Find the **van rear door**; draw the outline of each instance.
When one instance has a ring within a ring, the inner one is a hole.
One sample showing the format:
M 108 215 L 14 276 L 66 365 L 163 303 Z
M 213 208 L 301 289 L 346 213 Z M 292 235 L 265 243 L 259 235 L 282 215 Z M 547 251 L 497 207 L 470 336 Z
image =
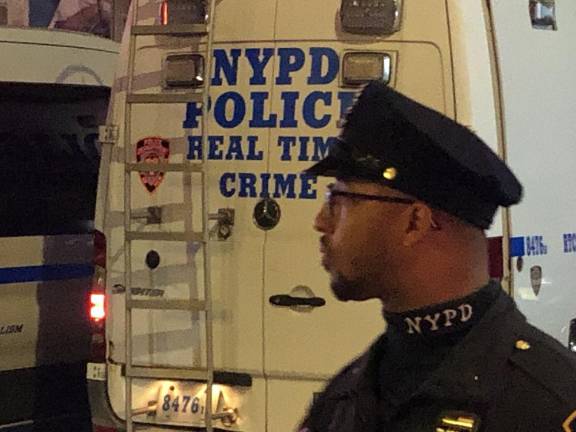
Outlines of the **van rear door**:
M 339 303 L 330 292 L 328 276 L 320 264 L 319 235 L 312 227 L 315 214 L 322 204 L 325 186 L 331 179 L 320 178 L 316 181 L 304 178 L 300 172 L 325 156 L 330 140 L 338 134 L 337 124 L 352 102 L 358 86 L 344 86 L 343 62 L 346 54 L 364 52 L 382 53 L 389 58 L 391 72 L 390 85 L 453 118 L 454 111 L 447 15 L 444 2 L 407 2 L 402 16 L 411 18 L 403 21 L 401 31 L 382 40 L 376 37 L 347 34 L 341 31 L 338 16 L 339 1 L 310 2 L 305 0 L 279 1 L 277 16 L 277 50 L 291 56 L 291 61 L 276 56 L 276 76 L 272 110 L 281 119 L 270 137 L 269 173 L 273 176 L 280 173 L 286 181 L 290 192 L 277 200 L 282 212 L 282 219 L 278 226 L 266 234 L 265 253 L 265 370 L 268 377 L 269 430 L 284 432 L 292 430 L 303 416 L 314 393 L 320 391 L 326 379 L 363 351 L 384 328 L 380 302 L 375 300 L 368 303 Z M 280 295 L 308 298 L 313 297 L 325 299 L 327 305 L 319 307 L 282 307 L 270 302 L 271 297 Z M 295 99 L 294 108 L 285 101 Z M 309 40 L 301 40 L 305 34 L 310 34 Z

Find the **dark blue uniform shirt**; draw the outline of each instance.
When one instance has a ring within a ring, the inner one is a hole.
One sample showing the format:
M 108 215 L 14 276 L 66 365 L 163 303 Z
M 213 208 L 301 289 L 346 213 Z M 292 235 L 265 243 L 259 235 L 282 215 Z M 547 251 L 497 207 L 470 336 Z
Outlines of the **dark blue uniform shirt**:
M 318 432 L 469 432 L 530 432 L 575 431 L 576 407 L 576 356 L 555 340 L 527 323 L 511 298 L 503 292 L 498 284 L 492 283 L 471 297 L 421 310 L 402 316 L 391 316 L 390 335 L 384 334 L 359 358 L 343 369 L 329 384 L 311 408 L 301 427 L 301 431 Z

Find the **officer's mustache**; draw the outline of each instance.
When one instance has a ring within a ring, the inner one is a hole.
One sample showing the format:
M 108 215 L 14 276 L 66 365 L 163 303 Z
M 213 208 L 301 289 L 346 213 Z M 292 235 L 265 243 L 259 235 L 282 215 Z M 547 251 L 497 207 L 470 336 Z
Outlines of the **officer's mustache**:
M 320 242 L 320 249 L 322 253 L 326 253 L 328 249 L 329 246 L 327 237 L 324 235 L 322 236 L 321 236 L 319 240 Z

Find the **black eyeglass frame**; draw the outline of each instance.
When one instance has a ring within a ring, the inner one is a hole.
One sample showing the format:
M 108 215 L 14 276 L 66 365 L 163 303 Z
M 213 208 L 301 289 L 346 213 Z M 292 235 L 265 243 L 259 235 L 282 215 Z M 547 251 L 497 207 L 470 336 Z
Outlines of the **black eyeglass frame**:
M 331 215 L 334 212 L 331 204 L 331 198 L 340 196 L 347 197 L 351 199 L 367 200 L 385 202 L 403 204 L 409 205 L 417 202 L 414 199 L 395 197 L 376 195 L 345 191 L 333 189 L 334 184 L 329 184 L 325 195 Z M 441 225 L 433 219 L 432 222 L 432 228 L 436 231 L 441 229 Z
M 407 204 L 412 204 L 416 202 L 416 200 L 405 198 L 376 195 L 367 194 L 347 191 L 337 190 L 333 189 L 333 185 L 328 185 L 327 190 L 325 195 L 327 203 L 329 203 L 331 198 L 340 196 L 345 197 L 352 199 L 366 200 L 386 202 L 392 203 Z

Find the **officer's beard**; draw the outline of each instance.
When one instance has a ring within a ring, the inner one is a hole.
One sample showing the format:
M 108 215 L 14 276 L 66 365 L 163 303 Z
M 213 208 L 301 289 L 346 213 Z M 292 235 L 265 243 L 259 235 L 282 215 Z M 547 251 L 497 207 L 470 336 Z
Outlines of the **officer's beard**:
M 346 277 L 340 273 L 334 273 L 331 278 L 330 286 L 336 298 L 341 301 L 361 301 L 373 297 L 370 295 L 366 285 L 366 281 L 359 279 L 353 280 Z

